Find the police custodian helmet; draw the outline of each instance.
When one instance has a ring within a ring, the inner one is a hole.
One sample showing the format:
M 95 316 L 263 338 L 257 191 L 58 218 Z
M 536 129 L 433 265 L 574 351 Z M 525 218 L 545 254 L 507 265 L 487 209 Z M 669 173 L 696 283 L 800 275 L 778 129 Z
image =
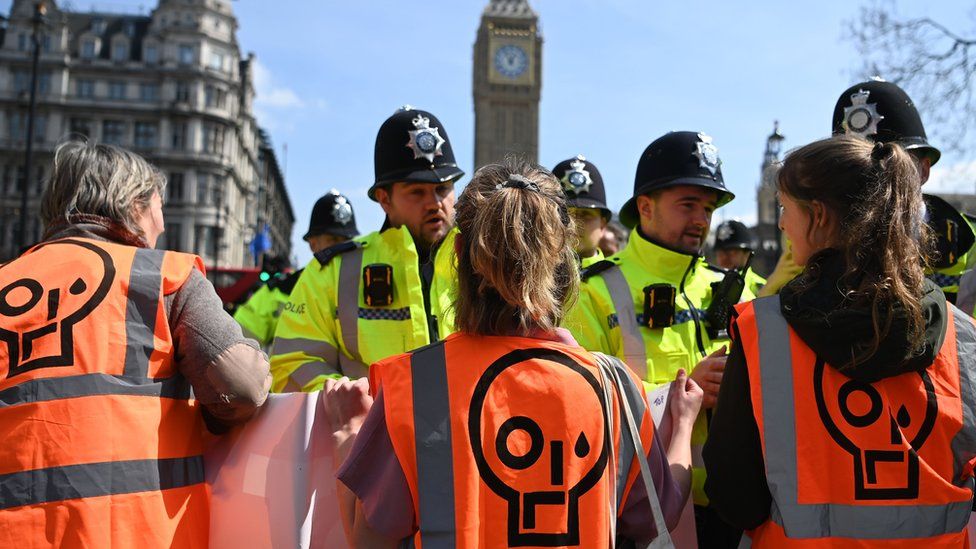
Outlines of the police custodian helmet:
M 726 188 L 720 167 L 721 163 L 717 148 L 712 142 L 712 138 L 704 133 L 687 131 L 673 131 L 655 140 L 644 151 L 637 166 L 633 196 L 625 203 L 620 212 L 620 220 L 625 226 L 633 228 L 640 222 L 637 210 L 637 197 L 659 189 L 684 185 L 697 186 L 715 190 L 718 194 L 717 207 L 723 206 L 734 198 L 734 194 Z
M 756 246 L 751 233 L 745 224 L 736 220 L 730 220 L 719 224 L 716 230 L 714 249 L 717 250 L 742 249 L 747 250 L 755 250 Z
M 606 204 L 606 194 L 602 176 L 594 164 L 586 160 L 582 154 L 575 157 L 565 160 L 556 165 L 552 171 L 557 180 L 561 183 L 567 199 L 567 206 L 573 208 L 586 208 L 599 210 L 604 218 L 608 220 L 612 217 L 612 213 Z
M 465 174 L 458 166 L 445 128 L 433 114 L 407 105 L 401 108 L 382 124 L 376 137 L 374 153 L 375 182 L 368 191 L 369 198 L 375 201 L 375 189 L 399 182 L 439 183 L 455 181 Z
M 878 79 L 874 79 L 851 86 L 840 95 L 834 109 L 832 123 L 832 133 L 855 135 L 875 141 L 897 143 L 905 148 L 930 159 L 933 166 L 941 156 L 940 151 L 929 144 L 918 110 L 907 93 L 895 84 Z
M 319 198 L 313 207 L 308 231 L 302 238 L 306 240 L 316 235 L 329 234 L 349 238 L 353 238 L 359 235 L 352 206 L 348 199 L 333 188 L 329 193 Z

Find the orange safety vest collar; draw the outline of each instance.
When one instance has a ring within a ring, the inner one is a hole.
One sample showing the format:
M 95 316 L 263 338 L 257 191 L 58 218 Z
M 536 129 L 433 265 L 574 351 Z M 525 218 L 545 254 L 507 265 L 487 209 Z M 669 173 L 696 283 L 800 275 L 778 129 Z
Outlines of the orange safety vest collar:
M 62 546 L 206 546 L 208 511 L 203 464 L 203 423 L 187 380 L 177 371 L 173 360 L 175 351 L 162 300 L 182 287 L 193 268 L 204 269 L 197 256 L 128 246 L 82 238 L 71 238 L 43 243 L 0 270 L 0 419 L 6 442 L 0 450 L 0 547 L 33 539 L 39 544 Z
M 923 540 L 931 546 L 962 547 L 971 510 L 974 486 L 972 448 L 976 447 L 976 330 L 968 317 L 952 306 L 944 343 L 933 365 L 923 372 L 908 373 L 869 384 L 853 380 L 823 363 L 789 326 L 780 311 L 780 296 L 770 296 L 737 306 L 740 342 L 747 362 L 754 413 L 760 433 L 768 483 L 773 501 L 769 520 L 750 534 L 754 545 L 767 547 L 862 547 L 863 543 L 884 541 L 889 546 L 914 545 Z

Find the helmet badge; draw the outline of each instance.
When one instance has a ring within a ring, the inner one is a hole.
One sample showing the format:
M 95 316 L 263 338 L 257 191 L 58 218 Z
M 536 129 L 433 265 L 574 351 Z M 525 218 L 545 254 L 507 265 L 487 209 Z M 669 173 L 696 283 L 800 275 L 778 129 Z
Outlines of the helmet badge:
M 570 164 L 571 169 L 565 173 L 561 180 L 564 190 L 575 194 L 588 193 L 593 182 L 589 171 L 585 169 L 585 157 L 582 155 L 578 155 Z
M 842 126 L 846 134 L 852 134 L 864 138 L 878 133 L 878 123 L 885 118 L 877 112 L 877 103 L 867 103 L 870 91 L 859 90 L 850 96 L 852 105 L 844 108 L 844 118 Z
M 707 169 L 711 173 L 714 178 L 721 164 L 721 160 L 719 157 L 718 149 L 713 143 L 711 137 L 703 133 L 697 133 L 699 141 L 696 145 L 696 151 L 692 154 L 699 159 L 699 167 Z
M 732 236 L 733 230 L 731 224 L 727 223 L 722 223 L 718 228 L 716 235 L 716 239 L 720 241 L 724 241 L 729 240 Z
M 434 127 L 430 127 L 430 119 L 420 114 L 419 114 L 411 120 L 415 130 L 409 131 L 410 139 L 406 146 L 412 150 L 414 154 L 414 159 L 424 158 L 429 162 L 433 162 L 434 158 L 442 155 L 441 147 L 446 142 L 439 134 L 439 128 Z
M 339 193 L 336 189 L 333 189 L 329 192 L 336 197 L 333 204 L 331 214 L 335 222 L 342 225 L 346 225 L 351 220 L 353 216 L 352 208 L 347 199 Z

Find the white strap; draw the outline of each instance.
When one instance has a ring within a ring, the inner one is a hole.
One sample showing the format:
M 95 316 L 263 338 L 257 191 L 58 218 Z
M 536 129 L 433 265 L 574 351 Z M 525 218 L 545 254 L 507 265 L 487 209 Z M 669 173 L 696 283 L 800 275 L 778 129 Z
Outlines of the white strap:
M 644 449 L 640 439 L 639 428 L 635 421 L 633 413 L 625 399 L 625 391 L 615 363 L 619 363 L 619 359 L 600 353 L 593 353 L 601 369 L 601 374 L 606 385 L 608 377 L 616 388 L 619 406 L 622 410 L 627 433 L 620 436 L 630 436 L 635 449 L 635 453 L 641 470 L 641 476 L 651 509 L 653 523 L 658 536 L 646 546 L 647 549 L 674 548 L 657 495 Z M 616 522 L 616 512 L 613 517 Z M 621 363 L 620 368 L 626 367 Z

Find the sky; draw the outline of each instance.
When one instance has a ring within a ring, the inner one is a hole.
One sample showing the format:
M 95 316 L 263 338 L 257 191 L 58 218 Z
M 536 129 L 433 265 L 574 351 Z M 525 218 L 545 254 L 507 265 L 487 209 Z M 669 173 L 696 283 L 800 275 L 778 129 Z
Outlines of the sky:
M 832 110 L 840 92 L 861 79 L 860 62 L 854 43 L 845 37 L 863 2 L 852 0 L 663 2 L 655 0 L 528 0 L 539 15 L 543 44 L 539 163 L 550 168 L 562 160 L 581 153 L 598 166 L 604 178 L 610 207 L 616 211 L 632 194 L 637 159 L 649 143 L 670 130 L 700 130 L 712 136 L 720 152 L 725 182 L 738 198 L 716 212 L 714 221 L 735 218 L 755 222 L 756 192 L 766 139 L 778 119 L 787 150 L 829 135 Z M 436 113 L 449 135 L 460 167 L 466 171 L 458 192 L 473 172 L 472 54 L 481 13 L 488 0 L 273 0 L 238 0 L 233 2 L 242 54 L 256 53 L 257 122 L 269 131 L 286 174 L 286 181 L 296 216 L 294 250 L 300 265 L 312 257 L 300 236 L 306 230 L 312 203 L 333 187 L 350 197 L 362 233 L 380 228 L 383 211 L 365 195 L 373 180 L 373 147 L 377 129 L 400 105 L 409 104 Z M 898 13 L 905 16 L 927 15 L 966 35 L 974 29 L 973 2 L 898 2 Z M 926 190 L 974 190 L 976 156 L 945 151 Z M 137 11 L 155 6 L 154 0 L 117 0 L 110 2 L 73 0 L 73 10 Z M 8 11 L 10 0 L 0 3 Z

